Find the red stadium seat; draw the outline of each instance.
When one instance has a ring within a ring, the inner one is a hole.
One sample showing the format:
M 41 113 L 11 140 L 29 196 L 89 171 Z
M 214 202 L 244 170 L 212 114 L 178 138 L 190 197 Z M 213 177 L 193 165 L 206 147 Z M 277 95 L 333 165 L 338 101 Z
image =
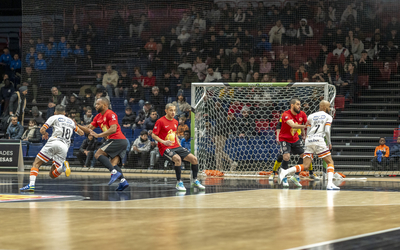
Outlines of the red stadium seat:
M 388 70 L 380 69 L 381 75 L 382 76 L 378 78 L 379 80 L 388 81 L 390 80 L 391 71 L 390 69 Z
M 343 110 L 345 107 L 345 97 L 342 95 L 337 95 L 335 99 L 335 109 L 338 110 Z
M 369 85 L 369 76 L 367 75 L 362 75 L 358 76 L 358 84 L 359 86 L 368 87 Z

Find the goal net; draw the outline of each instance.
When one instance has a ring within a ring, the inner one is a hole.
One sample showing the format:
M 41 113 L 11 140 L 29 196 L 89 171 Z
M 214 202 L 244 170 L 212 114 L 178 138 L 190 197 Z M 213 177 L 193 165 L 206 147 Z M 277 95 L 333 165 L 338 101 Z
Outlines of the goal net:
M 192 134 L 194 138 L 192 145 L 192 150 L 198 158 L 200 171 L 207 170 L 220 170 L 226 175 L 258 175 L 264 171 L 271 171 L 279 153 L 279 145 L 276 139 L 276 127 L 282 113 L 290 108 L 290 100 L 295 97 L 301 99 L 301 108 L 307 115 L 319 111 L 319 102 L 323 99 L 327 100 L 333 105 L 336 92 L 334 86 L 327 83 L 193 83 L 192 88 L 192 106 L 194 113 L 192 117 Z M 322 171 L 322 161 L 316 159 L 313 164 L 314 171 Z M 296 164 L 299 156 L 291 156 L 291 165 Z

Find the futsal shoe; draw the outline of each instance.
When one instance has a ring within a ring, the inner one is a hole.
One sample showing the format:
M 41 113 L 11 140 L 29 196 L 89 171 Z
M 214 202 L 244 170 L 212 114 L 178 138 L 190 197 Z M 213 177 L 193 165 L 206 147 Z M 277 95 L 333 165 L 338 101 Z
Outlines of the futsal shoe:
M 195 187 L 201 190 L 204 190 L 205 188 L 205 186 L 204 186 L 200 183 L 201 182 L 196 179 L 192 184 L 192 187 Z
M 290 180 L 298 187 L 302 187 L 302 186 L 297 178 L 300 178 L 295 176 L 297 175 L 295 175 L 291 177 Z
M 110 185 L 116 181 L 122 174 L 121 173 L 117 171 L 115 174 L 111 174 L 111 177 L 109 182 L 108 185 Z
M 281 168 L 280 168 L 278 176 L 278 184 L 282 184 L 281 183 L 286 176 L 288 172 L 288 171 Z
M 320 181 L 321 180 L 314 172 L 314 174 L 309 176 L 309 178 L 315 181 Z
M 116 190 L 114 191 L 122 191 L 126 189 L 128 186 L 129 188 L 129 182 L 128 184 L 127 180 L 122 181 L 124 182 L 120 182 Z
M 341 189 L 332 183 L 331 183 L 327 185 L 327 190 L 339 190 Z
M 282 180 L 282 184 L 284 188 L 289 187 L 289 184 L 286 177 L 285 176 Z
M 29 184 L 25 186 L 21 188 L 20 187 L 20 191 L 25 192 L 34 192 L 35 190 L 35 186 L 32 186 Z
M 186 191 L 186 187 L 185 189 L 184 185 L 182 181 L 179 181 L 176 185 L 176 189 L 179 191 Z
M 272 172 L 271 175 L 269 177 L 269 181 L 273 181 L 275 176 L 274 172 L 273 174 Z
M 68 161 L 64 161 L 64 164 L 63 169 L 65 173 L 65 176 L 68 177 L 70 176 L 71 172 L 70 166 Z

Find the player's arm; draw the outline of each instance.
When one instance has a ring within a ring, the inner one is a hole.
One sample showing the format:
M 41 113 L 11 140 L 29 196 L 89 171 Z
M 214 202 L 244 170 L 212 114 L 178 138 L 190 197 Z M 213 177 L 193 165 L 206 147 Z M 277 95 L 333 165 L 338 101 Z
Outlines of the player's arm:
M 327 145 L 328 145 L 330 150 L 332 149 L 331 138 L 331 121 L 327 121 L 325 125 L 325 138 L 326 136 Z
M 152 138 L 156 141 L 165 145 L 166 146 L 171 146 L 172 144 L 172 142 L 168 140 L 169 141 L 163 140 L 156 135 L 155 135 L 154 131 L 152 134 Z
M 76 126 L 85 133 L 88 134 L 90 134 L 90 131 L 96 128 L 91 124 L 84 126 L 80 125 L 76 123 Z
M 48 140 L 48 135 L 49 135 L 46 130 L 52 126 L 54 122 L 54 116 L 53 116 L 49 118 L 43 125 L 40 129 L 40 133 L 42 134 L 42 139 L 47 140 Z
M 84 134 L 83 130 L 82 130 L 78 127 L 76 125 L 75 131 L 79 136 L 83 136 Z
M 98 134 L 92 130 L 90 130 L 90 135 L 94 136 L 95 138 L 99 138 L 106 137 L 110 135 L 115 133 L 117 130 L 117 126 L 118 128 L 117 124 L 112 124 L 114 125 L 111 125 L 109 129 L 106 131 L 99 134 Z
M 305 125 L 302 125 L 294 123 L 293 120 L 288 120 L 286 123 L 291 127 L 295 129 L 302 129 L 306 127 Z
M 276 127 L 276 141 L 279 142 L 279 135 L 281 130 L 282 122 L 282 118 L 280 118 L 278 123 Z

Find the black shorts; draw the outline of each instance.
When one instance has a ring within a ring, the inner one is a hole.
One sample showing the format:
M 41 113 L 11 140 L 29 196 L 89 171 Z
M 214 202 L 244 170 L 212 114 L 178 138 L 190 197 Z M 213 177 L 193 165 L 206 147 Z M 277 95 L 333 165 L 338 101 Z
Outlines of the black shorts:
M 128 144 L 127 140 L 125 139 L 109 139 L 101 145 L 100 149 L 104 151 L 110 158 L 115 158 L 113 157 L 119 156 L 121 160 L 121 162 L 124 158 L 125 157 Z
M 286 142 L 284 141 L 280 142 L 280 153 L 283 154 L 284 154 L 288 153 L 296 155 L 300 155 L 304 153 L 304 147 L 303 142 L 300 138 L 297 142 L 293 143 Z
M 182 162 L 184 158 L 185 158 L 190 154 L 192 154 L 185 148 L 181 147 L 177 147 L 177 148 L 170 149 L 166 149 L 164 153 L 164 155 L 168 160 L 172 162 L 172 157 L 175 155 L 180 155 Z

